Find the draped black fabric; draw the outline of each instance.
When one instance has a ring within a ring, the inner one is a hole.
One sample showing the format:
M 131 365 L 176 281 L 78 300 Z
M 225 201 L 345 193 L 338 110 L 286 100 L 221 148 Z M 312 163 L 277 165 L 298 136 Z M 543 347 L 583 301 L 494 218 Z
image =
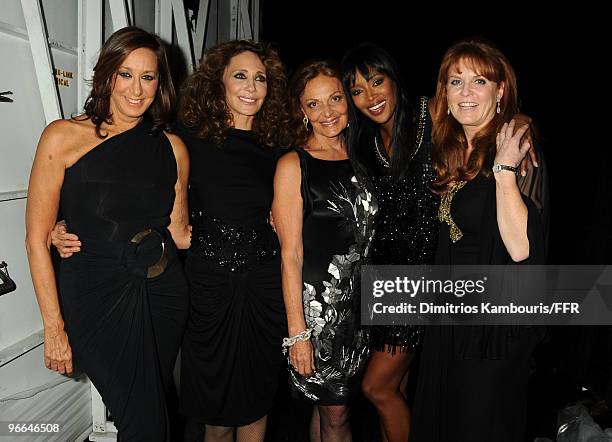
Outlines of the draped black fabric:
M 273 181 L 276 157 L 272 149 L 259 145 L 253 132 L 232 129 L 222 146 L 204 140 L 185 130 L 181 130 L 181 135 L 190 152 L 191 163 L 190 184 L 190 206 L 193 229 L 192 244 L 187 256 L 186 273 L 190 283 L 191 309 L 182 350 L 181 396 L 181 412 L 194 420 L 211 425 L 238 426 L 249 424 L 266 415 L 272 406 L 282 362 L 281 343 L 287 331 L 280 273 L 280 256 L 278 240 L 268 221 L 273 195 Z
M 174 199 L 174 186 L 177 177 L 175 160 L 170 143 L 163 133 L 151 134 L 151 123 L 144 119 L 136 127 L 106 140 L 85 155 L 66 171 L 61 197 L 62 211 L 70 231 L 78 235 L 82 243 L 82 251 L 61 262 L 60 283 L 61 300 L 66 329 L 76 362 L 87 374 L 100 393 L 118 429 L 120 441 L 169 441 L 166 399 L 173 391 L 172 373 L 187 316 L 188 303 L 186 282 L 181 267 L 176 258 L 175 246 L 166 228 Z M 165 271 L 156 277 L 147 279 L 147 268 L 159 260 L 164 247 L 170 262 Z M 155 230 L 139 244 L 130 243 L 132 236 L 148 228 Z
M 428 326 L 425 331 L 413 417 L 411 442 L 478 442 L 483 441 L 520 442 L 524 440 L 527 389 L 530 356 L 545 332 L 541 327 L 491 325 L 487 326 Z M 436 263 L 448 265 L 505 264 L 511 265 L 512 261 L 504 245 L 497 225 L 495 181 L 479 174 L 456 193 L 451 205 L 451 216 L 464 236 L 454 244 L 450 239 L 448 225 L 441 222 Z M 527 233 L 530 247 L 530 257 L 522 264 L 545 264 L 544 230 L 540 213 L 530 198 L 522 197 L 528 209 Z

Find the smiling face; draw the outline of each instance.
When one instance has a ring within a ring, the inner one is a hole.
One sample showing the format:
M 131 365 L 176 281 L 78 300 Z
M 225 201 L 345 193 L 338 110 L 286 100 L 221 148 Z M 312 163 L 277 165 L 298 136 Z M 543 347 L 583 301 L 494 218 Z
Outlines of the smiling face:
M 119 67 L 113 78 L 113 86 L 110 101 L 110 111 L 115 123 L 120 121 L 129 122 L 141 118 L 154 100 L 157 92 L 158 84 L 158 67 L 156 54 L 148 48 L 138 48 L 128 54 Z
M 355 74 L 355 81 L 350 90 L 351 96 L 354 104 L 363 114 L 374 122 L 381 125 L 385 125 L 391 122 L 396 108 L 396 90 L 394 82 L 386 75 L 374 70 L 370 70 L 371 76 L 367 80 L 358 69 Z
M 475 71 L 462 60 L 448 70 L 448 79 L 446 85 L 447 102 L 451 114 L 463 127 L 467 134 L 474 134 L 487 125 L 495 115 L 497 103 L 502 97 L 504 90 L 503 82 L 499 84 L 489 80 Z
M 250 130 L 254 117 L 261 108 L 267 93 L 266 71 L 265 67 L 257 54 L 249 51 L 245 51 L 231 58 L 224 72 L 222 80 L 225 90 L 225 97 L 226 103 L 233 117 L 233 127 L 240 129 Z
M 341 81 L 337 78 L 321 74 L 308 81 L 300 98 L 300 103 L 302 111 L 309 119 L 315 134 L 330 138 L 336 137 L 346 128 L 348 121 L 348 108 Z

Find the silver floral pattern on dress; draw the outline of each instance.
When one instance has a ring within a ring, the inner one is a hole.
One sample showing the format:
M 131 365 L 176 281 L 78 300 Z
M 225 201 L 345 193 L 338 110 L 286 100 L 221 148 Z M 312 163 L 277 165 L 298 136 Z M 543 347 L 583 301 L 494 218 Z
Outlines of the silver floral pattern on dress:
M 361 265 L 368 255 L 371 242 L 374 236 L 374 222 L 378 209 L 377 204 L 371 193 L 361 186 L 356 177 L 352 175 L 350 182 L 352 188 L 348 188 L 341 183 L 330 183 L 331 196 L 327 201 L 327 208 L 341 217 L 344 223 L 349 223 L 354 232 L 354 241 L 345 253 L 333 255 L 327 269 L 328 279 L 321 281 L 303 281 L 303 303 L 305 318 L 308 327 L 313 329 L 311 340 L 314 348 L 316 370 L 313 376 L 309 378 L 303 377 L 289 367 L 290 380 L 294 387 L 305 397 L 314 402 L 320 401 L 320 392 L 324 391 L 326 397 L 345 398 L 349 394 L 348 381 L 363 368 L 369 354 L 368 335 L 359 325 L 360 269 Z M 317 286 L 323 288 L 317 292 Z

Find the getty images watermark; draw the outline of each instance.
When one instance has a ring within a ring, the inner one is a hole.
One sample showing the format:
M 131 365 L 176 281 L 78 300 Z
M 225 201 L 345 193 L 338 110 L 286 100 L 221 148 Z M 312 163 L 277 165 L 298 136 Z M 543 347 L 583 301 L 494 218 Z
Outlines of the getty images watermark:
M 546 266 L 511 265 L 507 266 L 364 266 L 362 270 L 361 290 L 362 298 L 362 324 L 367 325 L 388 325 L 397 324 L 410 325 L 444 324 L 473 325 L 549 325 L 560 324 L 595 325 L 612 325 L 612 266 Z

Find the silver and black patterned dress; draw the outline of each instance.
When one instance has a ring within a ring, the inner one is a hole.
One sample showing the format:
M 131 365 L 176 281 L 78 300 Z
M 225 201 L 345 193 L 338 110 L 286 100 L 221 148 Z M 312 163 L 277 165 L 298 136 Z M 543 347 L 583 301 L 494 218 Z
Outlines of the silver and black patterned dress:
M 322 405 L 339 405 L 348 403 L 351 382 L 364 366 L 369 354 L 367 334 L 360 326 L 359 289 L 361 265 L 368 254 L 370 244 L 374 235 L 374 219 L 377 212 L 377 205 L 372 196 L 358 183 L 349 160 L 328 161 L 315 158 L 302 149 L 297 149 L 302 171 L 301 191 L 304 202 L 303 235 L 304 257 L 303 272 L 303 303 L 307 326 L 313 329 L 311 340 L 315 351 L 316 373 L 310 378 L 302 377 L 289 366 L 289 379 L 294 395 Z

